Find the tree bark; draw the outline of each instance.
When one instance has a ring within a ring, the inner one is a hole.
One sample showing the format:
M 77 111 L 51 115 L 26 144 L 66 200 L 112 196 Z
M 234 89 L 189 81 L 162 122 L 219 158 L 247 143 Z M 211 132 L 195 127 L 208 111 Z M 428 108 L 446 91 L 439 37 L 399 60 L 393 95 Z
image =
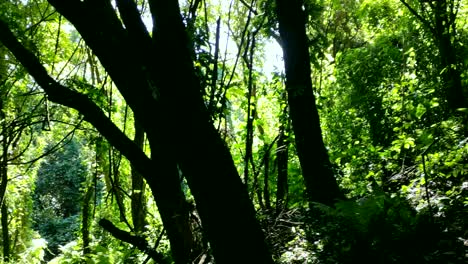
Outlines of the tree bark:
M 340 191 L 332 170 L 327 151 L 324 145 L 319 117 L 313 92 L 311 77 L 310 63 L 305 23 L 306 19 L 306 15 L 303 9 L 303 0 L 276 0 L 280 35 L 282 40 L 286 77 L 286 88 L 288 92 L 288 98 L 290 110 L 290 115 L 295 136 L 296 146 L 306 187 L 308 200 L 312 202 L 318 202 L 329 205 L 333 205 L 335 201 L 343 197 Z

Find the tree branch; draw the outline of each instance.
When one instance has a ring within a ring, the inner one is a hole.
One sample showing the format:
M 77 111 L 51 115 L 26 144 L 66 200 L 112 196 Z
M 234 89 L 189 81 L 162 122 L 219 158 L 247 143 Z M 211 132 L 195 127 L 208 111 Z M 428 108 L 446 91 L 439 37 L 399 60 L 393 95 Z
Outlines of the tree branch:
M 401 3 L 419 20 L 420 20 L 421 23 L 431 31 L 431 33 L 435 34 L 435 29 L 431 26 L 430 22 L 425 19 L 420 15 L 418 14 L 416 10 L 411 7 L 405 0 L 400 0 Z
M 104 229 L 109 232 L 113 236 L 118 239 L 134 246 L 140 250 L 145 253 L 158 263 L 168 263 L 165 258 L 164 255 L 151 248 L 146 239 L 140 236 L 133 235 L 129 232 L 122 230 L 118 228 L 110 221 L 106 219 L 102 219 L 97 223 Z
M 118 0 L 116 1 L 118 9 L 126 28 L 130 35 L 136 37 L 140 43 L 147 45 L 151 45 L 151 38 L 147 29 L 143 22 L 139 13 L 138 8 L 136 4 L 133 0 Z
M 85 95 L 71 89 L 62 85 L 49 76 L 46 70 L 35 55 L 28 50 L 18 41 L 5 22 L 0 19 L 0 40 L 13 54 L 22 64 L 30 74 L 48 95 L 49 100 L 54 102 L 74 109 L 81 113 L 86 121 L 90 123 L 114 146 L 134 164 L 136 169 L 144 175 L 152 175 L 151 171 L 152 161 L 114 124 L 96 104 Z

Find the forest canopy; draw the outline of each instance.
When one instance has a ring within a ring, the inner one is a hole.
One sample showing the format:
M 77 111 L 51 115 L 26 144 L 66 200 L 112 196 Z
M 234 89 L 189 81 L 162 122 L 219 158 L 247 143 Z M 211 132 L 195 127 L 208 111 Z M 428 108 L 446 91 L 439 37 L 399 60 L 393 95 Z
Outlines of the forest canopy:
M 173 263 L 177 264 L 306 263 L 467 263 L 468 253 L 468 4 L 460 0 L 229 0 L 0 0 L 0 249 L 0 263 Z

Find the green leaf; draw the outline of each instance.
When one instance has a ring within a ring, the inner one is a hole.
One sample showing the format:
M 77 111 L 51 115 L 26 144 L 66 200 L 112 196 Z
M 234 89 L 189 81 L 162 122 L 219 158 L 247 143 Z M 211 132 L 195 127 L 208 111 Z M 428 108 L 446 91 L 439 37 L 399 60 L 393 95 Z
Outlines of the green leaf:
M 416 109 L 416 116 L 418 119 L 422 119 L 421 118 L 426 112 L 426 108 L 420 103 L 419 103 Z

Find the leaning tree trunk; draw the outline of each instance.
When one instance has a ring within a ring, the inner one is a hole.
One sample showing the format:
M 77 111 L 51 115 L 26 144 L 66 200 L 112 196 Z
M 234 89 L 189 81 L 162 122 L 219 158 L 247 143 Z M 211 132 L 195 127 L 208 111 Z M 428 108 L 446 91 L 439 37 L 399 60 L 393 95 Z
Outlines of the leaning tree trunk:
M 105 68 L 146 132 L 152 151 L 152 160 L 148 160 L 144 153 L 116 127 L 89 98 L 58 83 L 50 77 L 34 55 L 26 51 L 4 24 L 0 23 L 0 39 L 26 67 L 49 96 L 50 100 L 75 108 L 124 155 L 135 165 L 145 178 L 153 193 L 170 241 L 176 263 L 183 263 L 176 251 L 184 255 L 186 235 L 191 230 L 185 230 L 186 209 L 184 196 L 181 191 L 176 164 L 180 167 L 194 195 L 198 211 L 217 263 L 274 263 L 265 244 L 263 234 L 256 219 L 253 206 L 241 181 L 228 149 L 213 125 L 202 98 L 200 83 L 195 74 L 191 54 L 177 1 L 149 1 L 155 27 L 152 38 L 147 32 L 134 1 L 118 0 L 117 5 L 120 12 L 119 17 L 109 1 L 86 1 L 72 0 L 66 1 L 48 0 L 56 9 L 73 24 Z M 171 78 L 175 73 L 180 77 Z
M 246 189 L 243 185 L 228 149 L 213 125 L 209 114 L 204 104 L 199 81 L 195 74 L 193 63 L 190 57 L 191 53 L 182 21 L 177 1 L 155 1 L 150 1 L 150 7 L 156 27 L 153 36 L 157 44 L 159 67 L 157 71 L 161 87 L 165 87 L 161 92 L 161 98 L 166 97 L 168 103 L 167 110 L 174 115 L 168 124 L 172 127 L 173 145 L 174 153 L 194 196 L 204 229 L 210 243 L 216 263 L 273 263 L 271 256 L 266 246 L 263 235 L 255 216 L 255 211 Z M 175 70 L 181 78 L 172 78 Z
M 310 201 L 323 203 L 331 206 L 337 199 L 343 198 L 331 168 L 331 164 L 323 141 L 319 118 L 312 87 L 310 64 L 306 31 L 305 25 L 306 15 L 303 9 L 303 0 L 276 0 L 280 34 L 283 45 L 282 45 L 285 64 L 286 80 L 286 87 L 288 94 L 288 98 L 293 129 L 295 135 L 296 145 L 308 196 Z

